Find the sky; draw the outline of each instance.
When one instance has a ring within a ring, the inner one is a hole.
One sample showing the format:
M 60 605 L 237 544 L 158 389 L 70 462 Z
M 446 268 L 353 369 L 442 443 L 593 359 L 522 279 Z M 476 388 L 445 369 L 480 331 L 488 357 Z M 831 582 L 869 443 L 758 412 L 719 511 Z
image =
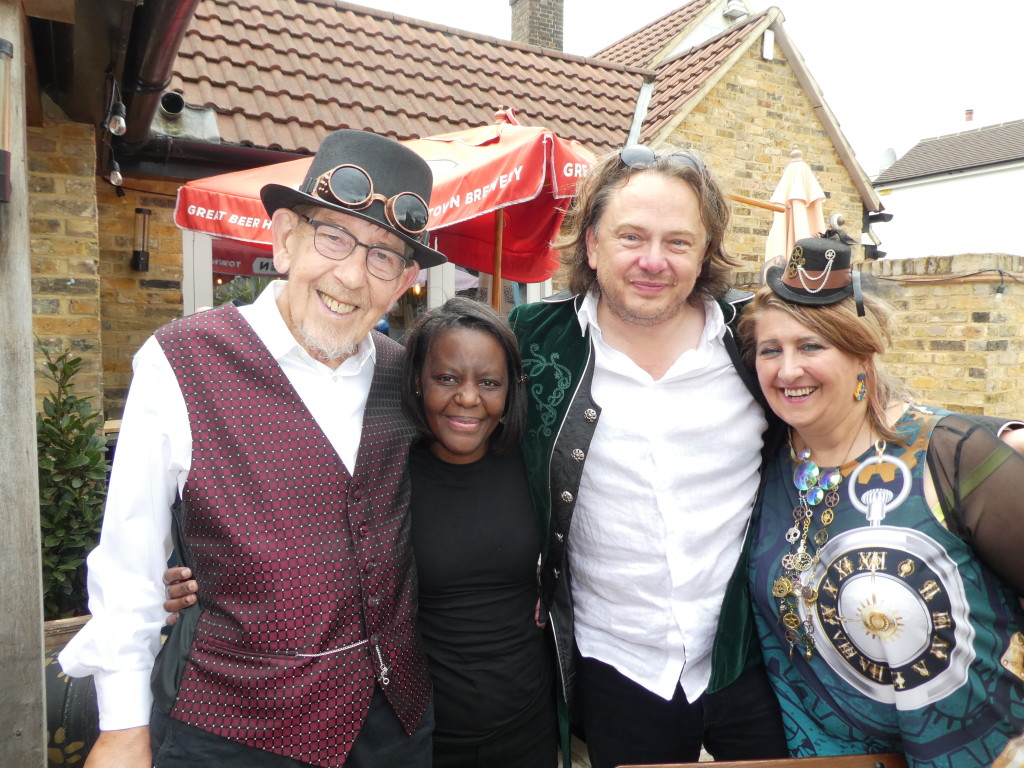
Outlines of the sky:
M 1018 54 L 1024 34 L 1024 0 L 982 0 L 973 4 L 958 0 L 781 0 L 747 0 L 756 13 L 774 5 L 783 11 L 787 34 L 799 50 L 866 173 L 876 175 L 885 149 L 892 148 L 898 158 L 922 139 L 1024 118 L 1024 68 Z M 590 55 L 684 4 L 687 0 L 631 0 L 617 4 L 592 0 L 564 0 L 564 48 L 567 53 Z M 357 0 L 360 4 L 456 28 L 508 39 L 511 29 L 509 0 Z M 966 109 L 974 109 L 973 123 L 964 122 Z M 616 10 L 594 10 L 602 5 Z

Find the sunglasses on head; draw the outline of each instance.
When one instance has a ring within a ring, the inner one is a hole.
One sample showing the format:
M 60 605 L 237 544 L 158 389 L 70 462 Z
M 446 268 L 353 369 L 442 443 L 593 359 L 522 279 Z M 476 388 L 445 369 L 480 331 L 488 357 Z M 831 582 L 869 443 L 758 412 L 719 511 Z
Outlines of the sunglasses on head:
M 693 153 L 682 150 L 666 155 L 658 155 L 651 148 L 641 145 L 631 145 L 622 149 L 619 154 L 619 161 L 627 167 L 637 170 L 645 170 L 651 168 L 659 159 L 664 159 L 673 164 L 679 164 L 691 168 L 700 174 L 704 173 L 704 164 L 700 157 Z
M 345 164 L 336 167 L 320 175 L 314 185 L 313 194 L 324 200 L 352 210 L 363 210 L 376 201 L 384 203 L 386 220 L 406 235 L 419 236 L 426 230 L 428 221 L 428 210 L 426 202 L 418 195 L 412 192 L 402 192 L 390 198 L 374 192 L 372 179 L 364 169 L 352 164 Z

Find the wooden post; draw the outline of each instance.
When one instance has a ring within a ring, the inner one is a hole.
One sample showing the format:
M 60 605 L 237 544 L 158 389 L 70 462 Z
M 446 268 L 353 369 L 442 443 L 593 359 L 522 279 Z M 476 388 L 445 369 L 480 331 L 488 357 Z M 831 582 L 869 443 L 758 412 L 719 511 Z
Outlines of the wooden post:
M 12 42 L 10 105 L 11 201 L 0 203 L 0 329 L 0 378 L 0 412 L 4 420 L 5 467 L 0 476 L 0 521 L 4 531 L 0 539 L 0 643 L 0 753 L 4 765 L 26 768 L 44 768 L 46 752 L 44 704 L 42 605 L 38 481 L 35 428 L 34 363 L 26 169 L 25 50 L 21 0 L 0 0 L 0 37 Z

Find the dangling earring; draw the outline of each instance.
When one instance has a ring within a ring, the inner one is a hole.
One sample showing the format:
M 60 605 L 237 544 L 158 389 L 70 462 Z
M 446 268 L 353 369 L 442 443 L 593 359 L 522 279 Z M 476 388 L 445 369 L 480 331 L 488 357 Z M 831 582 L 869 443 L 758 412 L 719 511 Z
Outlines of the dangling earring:
M 867 394 L 866 375 L 864 372 L 857 375 L 857 383 L 853 397 L 855 401 L 859 402 L 863 401 Z

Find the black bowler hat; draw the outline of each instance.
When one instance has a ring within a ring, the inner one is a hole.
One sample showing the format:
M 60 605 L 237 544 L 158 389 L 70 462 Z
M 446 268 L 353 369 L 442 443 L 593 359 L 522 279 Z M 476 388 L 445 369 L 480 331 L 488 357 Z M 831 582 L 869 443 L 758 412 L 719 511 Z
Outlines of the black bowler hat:
M 280 208 L 294 209 L 298 205 L 308 204 L 331 209 L 366 220 L 395 234 L 413 249 L 412 257 L 423 269 L 447 262 L 445 255 L 427 246 L 427 212 L 433 184 L 432 173 L 426 161 L 405 146 L 391 139 L 368 132 L 346 129 L 330 133 L 323 140 L 299 189 L 277 184 L 267 184 L 261 190 L 261 198 L 269 216 Z M 363 208 L 340 202 L 342 198 L 334 194 L 332 171 L 342 167 L 350 177 L 361 180 L 360 169 L 372 184 L 373 199 Z M 417 210 L 420 206 L 409 197 L 399 197 L 410 193 L 423 201 L 422 211 L 412 218 L 397 218 L 392 210 L 394 198 L 412 201 Z M 404 228 L 398 225 L 399 220 L 410 224 Z M 384 200 L 392 201 L 392 205 L 387 205 Z
M 860 273 L 851 269 L 851 249 L 846 237 L 837 232 L 830 230 L 822 236 L 802 239 L 797 241 L 785 267 L 775 266 L 768 268 L 765 279 L 770 288 L 782 298 L 791 303 L 814 306 L 834 304 L 849 296 L 854 296 L 860 310 Z

